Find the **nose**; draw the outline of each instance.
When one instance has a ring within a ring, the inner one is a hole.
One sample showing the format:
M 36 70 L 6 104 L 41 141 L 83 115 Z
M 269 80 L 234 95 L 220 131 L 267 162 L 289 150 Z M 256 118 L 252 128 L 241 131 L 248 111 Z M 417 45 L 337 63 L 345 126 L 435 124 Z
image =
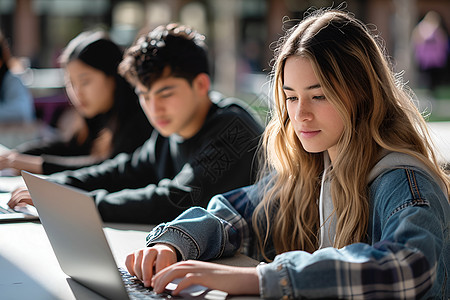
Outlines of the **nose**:
M 303 121 L 311 120 L 313 115 L 312 114 L 310 107 L 310 104 L 306 101 L 299 99 L 297 102 L 296 110 L 295 111 L 295 117 L 294 115 L 295 120 L 300 122 Z

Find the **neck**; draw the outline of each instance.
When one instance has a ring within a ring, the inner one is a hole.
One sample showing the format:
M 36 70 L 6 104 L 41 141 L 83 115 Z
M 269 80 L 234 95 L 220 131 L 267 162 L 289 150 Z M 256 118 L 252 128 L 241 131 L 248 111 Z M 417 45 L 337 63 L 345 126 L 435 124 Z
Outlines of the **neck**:
M 208 96 L 203 101 L 202 105 L 199 108 L 198 112 L 195 117 L 195 121 L 187 128 L 186 128 L 177 134 L 183 137 L 181 138 L 188 139 L 192 137 L 199 132 L 202 127 L 204 124 L 207 116 L 211 107 L 212 103 Z

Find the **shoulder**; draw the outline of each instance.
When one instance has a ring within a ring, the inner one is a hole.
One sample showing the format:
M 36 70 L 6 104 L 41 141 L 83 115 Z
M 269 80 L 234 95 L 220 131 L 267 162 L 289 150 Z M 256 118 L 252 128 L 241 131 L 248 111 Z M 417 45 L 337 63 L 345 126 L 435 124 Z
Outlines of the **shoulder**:
M 216 107 L 215 112 L 211 115 L 211 119 L 216 121 L 221 121 L 225 122 L 234 119 L 240 120 L 250 127 L 258 131 L 262 132 L 262 123 L 261 119 L 254 109 L 248 104 L 242 100 L 232 97 L 226 97 L 220 93 L 215 91 L 210 91 L 210 98 L 212 102 Z
M 5 84 L 12 84 L 24 86 L 24 85 L 20 77 L 14 74 L 9 71 L 8 70 L 5 74 L 4 79 Z
M 406 194 L 410 194 L 411 199 L 421 198 L 429 192 L 440 192 L 445 195 L 448 193 L 447 188 L 442 179 L 435 174 L 428 166 L 418 159 L 412 156 L 403 153 L 393 152 L 389 152 L 382 157 L 372 169 L 368 178 L 372 192 L 383 193 L 388 192 L 387 190 L 392 189 Z
M 375 193 L 382 193 L 392 191 L 400 191 L 404 194 L 410 195 L 411 198 L 420 198 L 427 193 L 418 193 L 418 189 L 423 190 L 425 189 L 435 191 L 440 189 L 439 185 L 435 181 L 427 172 L 419 168 L 411 166 L 398 166 L 391 169 L 387 169 L 376 178 L 370 185 L 370 190 Z
M 9 71 L 7 71 L 3 79 L 2 87 L 5 88 L 7 87 L 8 90 L 15 93 L 22 93 L 22 94 L 26 93 L 28 95 L 27 96 L 31 97 L 31 95 L 28 90 L 27 88 L 22 81 L 22 79 L 18 76 L 14 74 Z
M 390 216 L 409 207 L 430 207 L 437 210 L 441 213 L 449 214 L 449 207 L 447 197 L 443 190 L 433 177 L 427 172 L 420 168 L 413 166 L 401 166 L 386 170 L 377 177 L 369 186 L 370 194 L 370 198 L 374 209 Z

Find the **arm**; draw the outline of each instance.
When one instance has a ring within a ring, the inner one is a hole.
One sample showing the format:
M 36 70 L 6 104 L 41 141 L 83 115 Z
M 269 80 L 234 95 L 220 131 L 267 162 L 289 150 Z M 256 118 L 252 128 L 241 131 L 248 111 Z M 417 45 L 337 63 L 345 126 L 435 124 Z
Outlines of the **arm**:
M 10 152 L 0 155 L 0 169 L 6 169 L 8 168 L 15 169 L 19 175 L 20 170 L 25 170 L 34 173 L 38 174 L 42 174 L 42 166 L 43 162 L 42 157 L 38 156 L 22 154 L 15 151 L 10 151 Z
M 312 254 L 302 251 L 292 251 L 278 255 L 272 263 L 257 266 L 259 282 L 260 293 L 263 298 L 280 298 L 284 296 L 314 298 L 349 298 L 353 297 L 398 298 L 432 297 L 444 294 L 444 279 L 438 269 L 448 264 L 448 220 L 450 216 L 450 209 L 447 201 L 439 188 L 424 177 L 419 175 L 409 181 L 404 177 L 397 174 L 393 177 L 386 177 L 378 185 L 384 187 L 371 195 L 375 204 L 372 213 L 372 242 L 367 244 L 360 243 L 347 246 L 341 249 L 327 248 L 316 251 Z M 246 229 L 238 229 L 238 225 L 228 227 L 229 236 L 221 229 L 226 227 L 218 223 L 228 223 L 193 207 L 174 221 L 157 227 L 148 237 L 148 246 L 157 241 L 172 244 L 183 254 L 183 258 L 202 259 L 211 259 L 217 257 L 226 247 L 217 245 L 226 245 L 233 240 L 245 240 L 243 233 Z M 156 290 L 173 278 L 186 275 L 202 278 L 201 283 L 211 287 L 217 286 L 224 277 L 220 277 L 212 283 L 208 283 L 212 276 L 208 270 L 220 271 L 220 266 L 209 266 L 205 268 L 194 262 L 177 263 L 163 271 L 159 280 L 154 282 Z M 219 211 L 229 211 L 229 206 L 221 195 L 211 200 L 210 207 L 222 207 Z M 407 186 L 410 181 L 421 185 L 421 195 L 426 198 L 416 199 Z M 232 212 L 229 224 L 238 224 L 244 219 Z M 233 270 L 234 277 L 242 274 L 241 270 Z M 186 285 L 196 283 L 187 278 Z M 241 232 L 241 238 L 236 238 L 235 232 Z M 234 207 L 244 207 L 236 202 Z M 406 172 L 403 170 L 397 170 L 393 172 Z M 238 192 L 235 201 L 240 198 Z M 377 234 L 378 227 L 382 230 Z
M 50 142 L 40 148 L 35 148 L 34 152 L 40 151 L 43 162 L 42 165 L 43 174 L 47 175 L 67 170 L 74 170 L 100 163 L 110 157 L 111 133 L 109 130 L 102 130 L 94 141 L 80 144 L 77 141 L 78 138 L 76 134 L 68 142 L 59 141 Z
M 100 162 L 99 158 L 89 154 L 90 150 L 88 145 L 79 145 L 75 136 L 66 141 L 58 137 L 51 139 L 40 139 L 27 142 L 16 147 L 17 152 L 20 153 L 20 157 L 29 158 L 34 157 L 35 161 L 39 157 L 41 171 L 38 173 L 47 175 L 66 170 L 71 170 L 94 164 Z M 35 171 L 28 169 L 24 169 L 31 172 L 36 173 Z
M 105 221 L 124 222 L 138 222 L 155 224 L 173 219 L 189 207 L 196 206 L 206 207 L 212 195 L 250 184 L 254 173 L 254 155 L 259 137 L 259 132 L 242 125 L 242 121 L 238 120 L 225 129 L 221 123 L 216 124 L 217 131 L 210 130 L 210 134 L 202 136 L 202 144 L 197 144 L 193 141 L 189 149 L 181 149 L 184 155 L 190 155 L 189 159 L 181 166 L 180 171 L 171 178 L 170 169 L 160 157 L 153 158 L 152 149 L 147 150 L 147 158 L 142 159 L 134 170 L 141 169 L 139 176 L 131 171 L 129 176 L 124 176 L 123 171 L 116 177 L 111 176 L 110 182 L 114 182 L 115 191 L 107 190 L 100 190 L 95 192 L 95 200 L 101 214 Z M 75 176 L 70 176 L 68 184 L 77 186 L 78 180 Z M 158 180 L 151 181 L 152 174 L 158 172 Z M 142 186 L 136 186 L 135 182 L 140 182 Z M 164 151 L 170 156 L 169 149 Z M 168 161 L 175 164 L 176 160 Z M 155 153 L 159 153 L 157 148 Z M 121 178 L 120 183 L 117 178 Z M 82 189 L 84 184 L 80 184 Z
M 179 252 L 183 260 L 193 259 L 208 260 L 215 259 L 225 256 L 232 256 L 239 250 L 245 251 L 251 235 L 251 226 L 249 226 L 254 207 L 251 202 L 251 198 L 257 190 L 256 185 L 243 188 L 237 189 L 223 195 L 218 195 L 212 198 L 206 210 L 199 207 L 194 207 L 184 212 L 174 220 L 170 222 L 161 224 L 153 229 L 147 237 L 147 246 L 151 246 L 158 243 L 163 243 L 171 245 Z
M 156 291 L 161 291 L 166 284 L 175 278 L 185 277 L 177 291 L 192 284 L 198 284 L 227 291 L 231 294 L 252 293 L 259 287 L 263 298 L 281 298 L 286 295 L 295 298 L 306 297 L 317 298 L 335 297 L 348 298 L 353 296 L 365 297 L 364 293 L 379 298 L 409 297 L 400 290 L 413 274 L 419 278 L 423 276 L 424 280 L 416 284 L 425 283 L 430 280 L 429 267 L 423 254 L 414 249 L 406 248 L 396 243 L 383 241 L 371 246 L 367 244 L 354 244 L 341 249 L 327 248 L 311 254 L 301 251 L 288 252 L 277 256 L 273 263 L 261 265 L 256 269 L 232 268 L 214 264 L 195 261 L 187 261 L 174 264 L 157 273 L 152 282 Z M 192 208 L 174 221 L 156 228 L 148 237 L 148 245 L 158 242 L 173 244 L 183 254 L 183 258 L 202 259 L 214 259 L 224 252 L 225 225 L 226 221 L 198 208 Z M 221 195 L 211 200 L 210 205 L 217 208 L 222 207 L 219 211 L 231 211 Z M 238 223 L 243 220 L 234 213 L 225 219 Z M 255 275 L 252 270 L 258 271 L 259 282 L 253 282 Z M 229 232 L 246 231 L 230 226 Z M 398 224 L 393 223 L 388 226 L 396 229 Z M 394 280 L 400 281 L 395 285 Z M 224 284 L 235 283 L 230 286 Z
M 162 224 L 151 232 L 146 240 L 150 247 L 136 251 L 128 256 L 126 265 L 131 274 L 135 274 L 143 281 L 146 286 L 153 285 L 155 292 L 162 292 L 166 284 L 177 278 L 183 278 L 176 290 L 171 294 L 176 295 L 183 289 L 193 284 L 199 284 L 214 289 L 225 291 L 231 294 L 258 294 L 258 276 L 255 268 L 227 266 L 191 260 L 173 264 L 175 262 L 166 263 L 167 252 L 173 261 L 177 253 L 180 258 L 198 258 L 205 259 L 227 255 L 231 255 L 242 243 L 248 230 L 245 218 L 251 218 L 253 204 L 249 204 L 246 191 L 257 189 L 252 187 L 248 187 L 232 191 L 224 195 L 218 195 L 211 200 L 207 210 L 200 208 L 192 208 L 184 213 L 175 220 L 166 224 Z M 230 244 L 227 240 L 230 236 L 235 244 Z M 242 217 L 233 205 L 243 213 Z M 170 247 L 170 251 L 163 251 L 166 247 Z M 154 271 L 156 275 L 150 281 Z M 246 282 L 245 286 L 241 282 Z
M 405 170 L 396 170 L 377 180 L 378 188 L 372 190 L 371 197 L 374 207 L 371 213 L 371 243 L 366 244 L 360 243 L 350 245 L 341 249 L 327 248 L 316 251 L 312 254 L 301 251 L 288 252 L 277 256 L 272 263 L 258 266 L 261 295 L 265 298 L 279 298 L 285 295 L 295 297 L 315 297 L 348 298 L 356 297 L 395 298 L 437 297 L 443 293 L 443 286 L 442 270 L 448 262 L 448 221 L 450 214 L 448 203 L 438 186 L 426 177 L 416 172 L 405 176 Z M 418 198 L 416 191 L 420 191 L 420 198 Z
M 132 115 L 128 115 L 127 119 L 105 128 L 99 132 L 97 137 L 92 141 L 89 138 L 87 142 L 78 143 L 79 125 L 75 124 L 75 134 L 69 139 L 62 139 L 60 136 L 53 139 L 40 139 L 27 142 L 20 145 L 15 149 L 19 152 L 25 154 L 42 156 L 43 163 L 42 167 L 43 173 L 47 175 L 68 170 L 74 170 L 96 164 L 113 157 L 121 153 L 131 153 L 144 144 L 149 137 L 152 131 L 152 127 L 146 118 L 140 107 L 138 107 L 139 111 L 131 111 Z M 110 128 L 115 128 L 113 133 Z
M 147 184 L 152 181 L 156 181 L 157 178 L 149 159 L 148 142 L 131 154 L 122 153 L 111 159 L 105 161 L 97 165 L 87 167 L 76 170 L 70 170 L 53 174 L 49 178 L 53 181 L 62 184 L 73 186 L 84 190 L 93 192 L 94 195 L 98 193 L 114 193 L 127 188 L 138 188 Z
M 98 160 L 86 154 L 85 149 L 79 147 L 74 141 L 70 142 L 66 142 L 56 139 L 51 140 L 41 140 L 28 142 L 18 146 L 15 151 L 11 151 L 4 163 L 9 163 L 6 167 L 13 168 L 17 170 L 25 170 L 33 173 L 46 175 L 67 169 L 81 167 L 83 163 L 91 162 L 92 163 L 98 162 Z M 78 155 L 73 157 L 67 156 L 68 155 Z
M 113 132 L 106 128 L 100 131 L 95 140 L 87 145 L 79 146 L 74 137 L 69 143 L 60 145 L 61 149 L 56 149 L 56 145 L 50 149 L 49 147 L 43 149 L 43 170 L 44 174 L 50 174 L 67 170 L 75 170 L 97 164 L 123 153 L 131 154 L 149 139 L 152 129 L 147 119 L 141 120 L 139 115 L 134 115 L 129 121 L 124 124 L 118 124 L 118 128 Z M 140 129 L 136 133 L 136 128 Z
M 100 131 L 99 136 L 92 142 L 88 142 L 80 144 L 77 140 L 77 133 L 68 140 L 64 140 L 59 137 L 47 140 L 43 139 L 27 142 L 18 146 L 16 150 L 21 153 L 36 156 L 40 156 L 42 161 L 42 173 L 47 175 L 68 170 L 74 170 L 99 163 L 110 157 L 111 134 L 108 130 Z M 95 147 L 101 151 L 96 151 Z

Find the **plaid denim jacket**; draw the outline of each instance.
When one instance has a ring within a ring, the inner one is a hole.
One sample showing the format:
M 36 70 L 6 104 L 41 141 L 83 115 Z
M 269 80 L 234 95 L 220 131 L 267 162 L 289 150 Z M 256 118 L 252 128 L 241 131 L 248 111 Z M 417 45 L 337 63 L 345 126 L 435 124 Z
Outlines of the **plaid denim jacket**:
M 368 233 L 369 239 L 367 243 L 355 243 L 339 249 L 330 247 L 319 250 L 311 254 L 303 251 L 291 251 L 276 256 L 272 263 L 261 264 L 257 267 L 259 276 L 261 298 L 340 298 L 363 299 L 371 298 L 408 299 L 422 298 L 447 299 L 450 295 L 449 287 L 450 245 L 450 206 L 446 197 L 440 188 L 427 172 L 412 166 L 387 170 L 370 183 L 370 215 Z M 161 242 L 170 244 L 177 248 L 184 259 L 194 259 L 207 260 L 233 255 L 238 251 L 258 259 L 256 248 L 256 240 L 252 231 L 252 213 L 260 198 L 258 184 L 215 196 L 206 209 L 196 207 L 189 209 L 172 222 L 160 224 L 147 237 L 147 246 Z M 267 249 L 269 254 L 274 249 Z

